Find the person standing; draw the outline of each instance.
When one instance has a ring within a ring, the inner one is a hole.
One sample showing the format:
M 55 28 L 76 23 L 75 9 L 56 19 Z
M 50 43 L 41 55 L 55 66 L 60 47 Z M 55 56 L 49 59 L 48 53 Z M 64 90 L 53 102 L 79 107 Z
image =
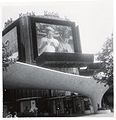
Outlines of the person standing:
M 39 57 L 43 52 L 56 52 L 59 45 L 59 41 L 56 39 L 55 39 L 53 35 L 54 35 L 54 29 L 52 27 L 48 27 L 46 28 L 47 32 L 47 36 L 42 38 L 41 41 L 40 45 L 37 46 L 39 46 L 38 48 L 38 52 L 39 54 L 38 53 Z

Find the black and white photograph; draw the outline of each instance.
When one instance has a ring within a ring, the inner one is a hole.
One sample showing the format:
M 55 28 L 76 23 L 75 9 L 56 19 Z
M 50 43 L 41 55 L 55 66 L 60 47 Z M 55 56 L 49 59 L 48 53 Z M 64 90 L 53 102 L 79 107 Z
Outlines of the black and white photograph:
M 77 0 L 73 1 L 69 0 L 56 1 L 44 1 L 40 0 L 37 2 L 10 2 L 9 4 L 5 3 L 2 6 L 2 77 L 2 109 L 1 113 L 3 118 L 32 118 L 49 117 L 53 118 L 64 117 L 62 118 L 71 117 L 75 118 L 82 117 L 114 117 L 114 55 L 113 40 L 114 36 L 113 29 L 113 0 Z

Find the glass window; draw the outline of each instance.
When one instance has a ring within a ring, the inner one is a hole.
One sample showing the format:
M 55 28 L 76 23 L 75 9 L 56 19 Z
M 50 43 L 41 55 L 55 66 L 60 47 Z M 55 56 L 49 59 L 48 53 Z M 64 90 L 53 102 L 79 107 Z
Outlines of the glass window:
M 72 30 L 70 26 L 57 25 L 44 23 L 36 23 L 36 29 L 37 39 L 38 55 L 40 55 L 44 52 L 54 52 L 69 53 L 74 53 L 73 38 L 72 34 Z
M 3 44 L 4 52 L 7 52 L 7 55 L 9 58 L 18 59 L 18 46 L 17 33 L 17 29 L 15 26 L 14 28 L 4 35 L 2 39 L 3 39 Z

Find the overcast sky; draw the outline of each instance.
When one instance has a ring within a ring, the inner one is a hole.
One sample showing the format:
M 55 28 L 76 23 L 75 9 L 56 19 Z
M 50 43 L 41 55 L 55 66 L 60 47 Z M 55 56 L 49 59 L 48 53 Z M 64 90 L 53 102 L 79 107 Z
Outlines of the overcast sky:
M 42 14 L 45 12 L 43 11 L 53 12 L 57 12 L 61 17 L 65 17 L 65 16 L 76 23 L 76 25 L 79 25 L 80 35 L 82 50 L 83 53 L 97 53 L 101 48 L 104 42 L 113 32 L 113 5 L 112 0 L 100 0 L 80 1 L 76 0 L 78 1 L 68 1 L 60 2 L 56 1 L 52 2 L 46 2 L 30 3 L 32 2 L 24 3 L 6 4 L 2 9 L 2 25 L 4 25 L 4 22 L 8 20 L 6 19 L 13 18 L 14 20 L 18 18 L 19 13 L 24 13 L 33 11 L 34 12 L 38 15 L 38 14 Z

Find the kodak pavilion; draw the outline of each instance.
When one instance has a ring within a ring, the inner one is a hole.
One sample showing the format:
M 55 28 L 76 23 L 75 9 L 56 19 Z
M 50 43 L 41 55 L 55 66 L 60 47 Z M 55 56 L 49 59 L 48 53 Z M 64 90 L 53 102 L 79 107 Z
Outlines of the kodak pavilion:
M 3 36 L 3 45 L 6 46 L 4 52 L 8 52 L 8 59 L 17 60 L 17 62 L 6 67 L 3 72 L 3 114 L 4 118 L 9 112 L 17 112 L 17 116 L 21 117 L 22 116 L 67 116 L 73 114 L 85 114 L 88 112 L 92 112 L 97 113 L 98 107 L 101 108 L 102 104 L 102 100 L 105 93 L 109 87 L 102 83 L 98 83 L 92 76 L 95 70 L 94 57 L 92 54 L 84 54 L 82 53 L 78 26 L 75 26 L 75 23 L 70 21 L 62 20 L 58 18 L 48 18 L 40 16 L 21 16 L 20 18 L 13 22 L 4 29 L 2 34 Z M 83 67 L 89 67 L 88 71 L 84 72 L 80 69 Z

